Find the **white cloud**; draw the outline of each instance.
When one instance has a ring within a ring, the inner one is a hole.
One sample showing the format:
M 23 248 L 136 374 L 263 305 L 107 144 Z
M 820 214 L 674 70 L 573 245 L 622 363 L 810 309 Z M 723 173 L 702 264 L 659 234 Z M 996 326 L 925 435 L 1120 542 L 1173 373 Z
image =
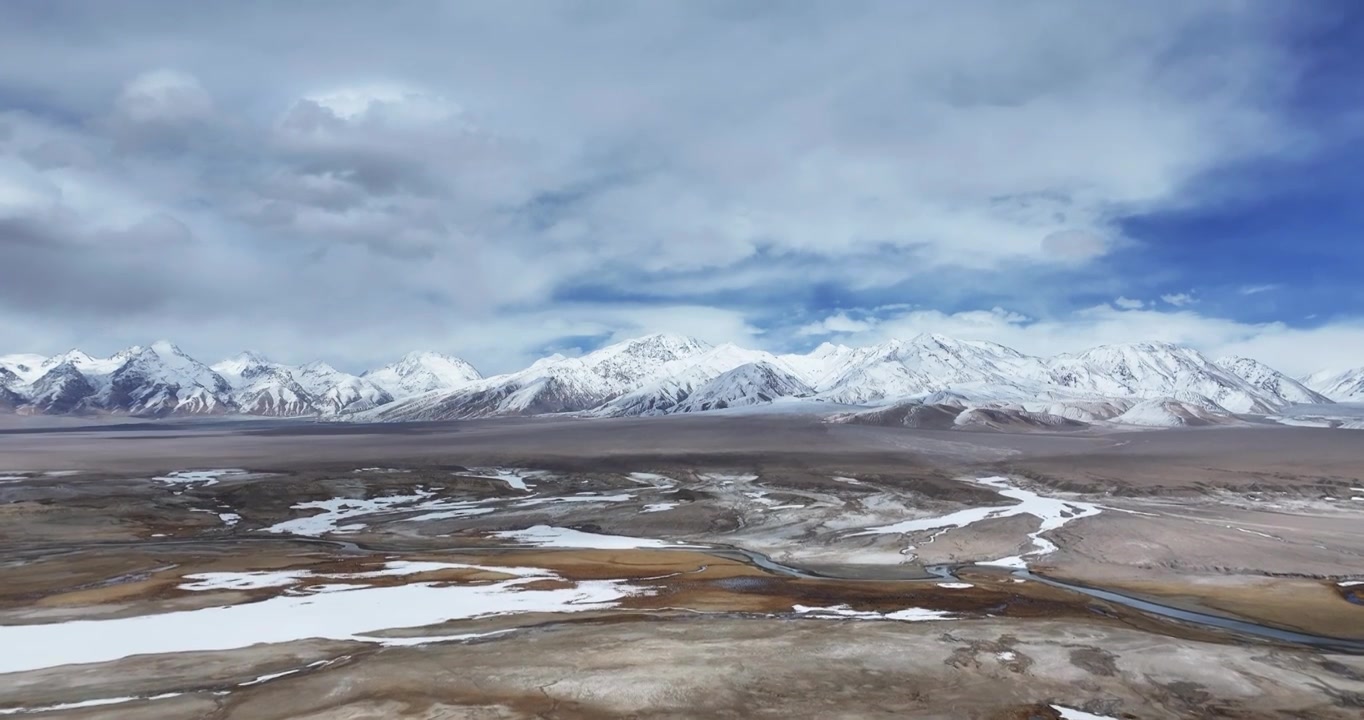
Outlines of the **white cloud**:
M 213 113 L 213 100 L 194 75 L 171 69 L 159 69 L 140 74 L 125 85 L 116 102 L 116 110 L 121 117 L 134 123 L 168 122 L 173 123 L 207 118 Z
M 1161 300 L 1166 303 L 1173 306 L 1180 307 L 1187 306 L 1197 301 L 1190 293 L 1176 293 L 1174 294 L 1164 294 L 1160 296 Z
M 811 323 L 801 327 L 797 330 L 797 335 L 806 336 L 819 336 L 837 334 L 857 333 L 871 330 L 874 326 L 874 322 L 850 318 L 845 312 L 840 312 L 816 322 Z
M 1279 289 L 1280 286 L 1276 284 L 1263 284 L 1259 285 L 1251 285 L 1240 288 L 1239 292 L 1243 295 L 1253 295 L 1273 291 Z
M 377 360 L 376 349 L 436 347 L 505 368 L 554 335 L 617 335 L 668 329 L 727 340 L 755 337 L 747 315 L 771 316 L 751 298 L 782 298 L 813 282 L 853 292 L 914 281 L 937 297 L 969 294 L 981 270 L 999 287 L 1027 287 L 1039 269 L 1078 272 L 1126 243 L 1117 220 L 1129 214 L 1196 203 L 1210 170 L 1300 145 L 1278 110 L 1300 68 L 1285 55 L 1292 19 L 1271 4 L 1207 2 L 1176 5 L 1002 2 L 960 4 L 884 3 L 754 6 L 739 19 L 728 6 L 687 2 L 614 5 L 599 12 L 552 4 L 536 14 L 508 11 L 493 4 L 342 6 L 206 7 L 168 27 L 155 3 L 110 11 L 74 8 L 39 33 L 22 21 L 0 22 L 0 85 L 37 89 L 35 108 L 0 116 L 0 145 L 16 166 L 0 168 L 0 210 L 79 238 L 130 239 L 136 226 L 194 239 L 160 258 L 139 258 L 150 298 L 136 315 L 120 305 L 103 257 L 68 253 L 71 274 L 96 281 L 59 289 L 84 303 L 0 298 L 0 335 L 16 345 L 131 343 L 168 335 L 209 355 L 253 345 L 286 356 L 292 345 L 356 365 Z M 582 285 L 606 287 L 618 296 L 684 297 L 669 309 L 628 303 L 564 304 Z M 884 329 L 870 318 L 842 313 L 800 329 L 808 333 L 871 334 Z M 1003 311 L 920 319 L 971 328 L 1036 326 Z M 737 298 L 707 309 L 685 299 L 709 293 Z M 87 27 L 100 27 L 101 42 L 66 42 Z
M 1114 300 L 1113 304 L 1122 309 L 1127 310 L 1138 309 L 1143 308 L 1145 304 L 1142 300 L 1129 298 L 1120 296 Z

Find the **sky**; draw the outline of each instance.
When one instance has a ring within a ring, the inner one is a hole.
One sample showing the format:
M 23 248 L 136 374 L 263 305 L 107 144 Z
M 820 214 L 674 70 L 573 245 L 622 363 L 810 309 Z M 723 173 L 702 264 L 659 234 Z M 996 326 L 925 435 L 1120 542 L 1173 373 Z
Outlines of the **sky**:
M 1249 354 L 1291 373 L 1364 365 L 1364 202 L 1359 201 L 1364 160 L 1364 6 L 1350 0 L 1103 3 L 1076 1 L 841 2 L 540 0 L 522 3 L 11 0 L 0 4 L 0 353 L 83 350 L 100 355 L 165 337 L 208 362 L 248 348 L 287 363 L 321 358 L 357 372 L 418 348 L 458 354 L 488 373 L 513 370 L 548 352 L 576 353 L 649 332 L 670 332 L 776 351 L 806 351 L 824 342 L 861 345 L 933 331 L 1049 355 L 1107 343 L 1158 340 L 1186 343 L 1212 355 Z

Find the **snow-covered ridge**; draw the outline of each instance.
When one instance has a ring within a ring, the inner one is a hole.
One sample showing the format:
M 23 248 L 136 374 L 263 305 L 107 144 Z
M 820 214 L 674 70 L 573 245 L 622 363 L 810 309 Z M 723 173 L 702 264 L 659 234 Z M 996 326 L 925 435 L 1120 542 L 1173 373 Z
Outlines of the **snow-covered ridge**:
M 273 362 L 259 353 L 247 351 L 209 366 L 193 358 L 168 341 L 159 341 L 147 347 L 133 346 L 104 359 L 75 349 L 52 357 L 29 354 L 0 355 L 0 411 L 27 414 L 94 414 L 111 413 L 156 417 L 178 415 L 240 414 L 278 417 L 323 416 L 366 411 L 422 391 L 454 389 L 478 374 L 472 367 L 460 359 L 433 353 L 410 353 L 391 365 L 358 375 L 340 371 L 321 361 L 294 366 Z M 395 395 L 385 385 L 399 389 Z
M 1214 362 L 1190 347 L 1154 342 L 1100 346 L 1080 353 L 1043 357 L 1028 355 L 998 344 L 930 334 L 863 347 L 824 344 L 807 354 L 776 354 L 662 333 L 620 342 L 577 357 L 548 356 L 519 371 L 484 378 L 464 360 L 431 352 L 411 352 L 392 363 L 355 376 L 320 361 L 293 367 L 247 352 L 206 367 L 166 341 L 126 350 L 104 359 L 76 350 L 53 356 L 0 355 L 0 411 L 27 413 L 117 412 L 144 415 L 239 413 L 270 416 L 324 416 L 367 421 L 437 420 L 551 414 L 618 416 L 657 415 L 804 403 L 870 408 L 846 417 L 846 421 L 959 429 L 1014 428 L 1062 429 L 1100 422 L 1140 425 L 1204 425 L 1234 421 L 1234 415 L 1277 416 L 1290 405 L 1330 403 L 1330 399 L 1364 399 L 1364 370 L 1314 375 L 1300 382 L 1252 358 L 1224 358 Z
M 1364 366 L 1347 370 L 1325 370 L 1314 373 L 1302 379 L 1302 384 L 1333 401 L 1342 402 L 1364 402 Z

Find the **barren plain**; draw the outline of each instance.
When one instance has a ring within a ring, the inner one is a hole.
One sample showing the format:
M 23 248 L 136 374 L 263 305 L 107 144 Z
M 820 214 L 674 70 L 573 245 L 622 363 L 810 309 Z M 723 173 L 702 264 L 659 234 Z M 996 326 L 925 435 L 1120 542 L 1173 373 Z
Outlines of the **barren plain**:
M 49 423 L 0 429 L 0 714 L 44 718 L 213 719 L 837 717 L 1006 718 L 1359 718 L 1364 706 L 1364 452 L 1355 431 L 1273 426 L 1142 432 L 1004 434 L 830 425 L 816 417 L 754 415 L 608 420 L 511 420 L 383 425 L 276 422 Z

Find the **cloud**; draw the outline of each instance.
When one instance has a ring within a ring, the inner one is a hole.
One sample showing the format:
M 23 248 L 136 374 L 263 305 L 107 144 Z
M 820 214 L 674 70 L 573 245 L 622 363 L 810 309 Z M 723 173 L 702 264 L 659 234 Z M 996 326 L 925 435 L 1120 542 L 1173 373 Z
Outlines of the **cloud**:
M 208 118 L 213 112 L 213 101 L 197 79 L 188 73 L 167 69 L 160 69 L 142 73 L 131 80 L 124 86 L 115 103 L 115 114 L 128 122 L 140 124 L 176 124 Z
M 1108 242 L 1100 233 L 1084 230 L 1059 230 L 1046 235 L 1042 240 L 1042 249 L 1048 255 L 1066 261 L 1086 261 L 1106 253 Z
M 840 312 L 823 319 L 797 328 L 796 334 L 802 336 L 821 336 L 837 334 L 857 333 L 871 330 L 876 323 L 870 321 L 851 318 L 845 312 Z
M 1065 306 L 1074 287 L 1049 273 L 1103 272 L 1107 261 L 1135 245 L 1122 231 L 1125 216 L 1196 204 L 1218 168 L 1293 152 L 1302 140 L 1283 105 L 1301 68 L 1287 53 L 1302 19 L 1272 4 L 1221 2 L 1103 7 L 1086 2 L 926 4 L 870 2 L 747 7 L 684 2 L 594 7 L 552 3 L 536 14 L 459 4 L 207 6 L 185 14 L 177 3 L 71 4 L 36 21 L 23 10 L 0 6 L 0 92 L 13 110 L 0 113 L 0 217 L 15 223 L 0 256 L 10 287 L 0 291 L 0 320 L 8 342 L 41 351 L 85 337 L 120 345 L 169 335 L 188 347 L 295 344 L 363 364 L 378 347 L 460 349 L 503 367 L 549 333 L 497 331 L 523 321 L 584 338 L 676 327 L 727 337 L 751 337 L 772 318 L 801 313 L 787 302 L 910 288 L 922 299 L 960 306 L 1010 304 L 997 295 L 1027 291 Z M 874 332 L 875 318 L 837 314 L 803 327 L 805 335 Z M 585 286 L 621 300 L 578 306 L 564 297 Z M 1146 291 L 1098 281 L 1104 297 Z M 502 353 L 486 337 L 515 347 Z
M 1120 296 L 1114 300 L 1114 305 L 1125 310 L 1139 309 L 1144 307 L 1145 303 L 1138 299 L 1133 299 Z
M 1277 284 L 1262 284 L 1260 285 L 1253 285 L 1245 286 L 1239 289 L 1239 293 L 1243 295 L 1254 295 L 1277 290 L 1281 287 Z
M 1160 296 L 1161 301 L 1173 306 L 1180 307 L 1187 306 L 1197 301 L 1190 293 L 1176 293 L 1174 294 L 1164 294 Z

